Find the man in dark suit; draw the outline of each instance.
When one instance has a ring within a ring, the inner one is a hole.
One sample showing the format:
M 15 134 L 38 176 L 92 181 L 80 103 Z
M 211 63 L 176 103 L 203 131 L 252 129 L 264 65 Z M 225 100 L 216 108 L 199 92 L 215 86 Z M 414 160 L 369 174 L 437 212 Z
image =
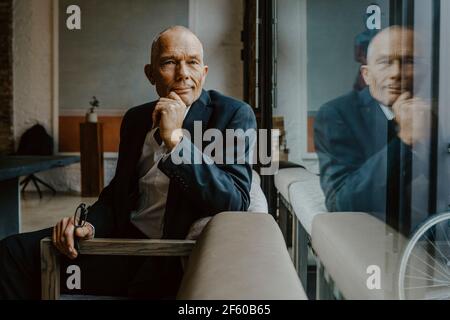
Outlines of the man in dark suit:
M 351 211 L 371 213 L 395 227 L 399 227 L 398 217 L 401 197 L 409 193 L 412 186 L 407 180 L 416 181 L 417 175 L 408 178 L 412 163 L 417 163 L 427 158 L 429 139 L 431 111 L 430 105 L 420 98 L 413 95 L 423 77 L 423 67 L 420 62 L 424 57 L 421 52 L 419 42 L 412 29 L 395 26 L 381 31 L 372 41 L 368 49 L 367 64 L 361 67 L 361 71 L 368 88 L 359 92 L 353 91 L 322 106 L 315 120 L 315 142 L 320 164 L 321 182 L 326 198 L 326 205 L 329 211 L 340 212 Z M 420 212 L 423 208 L 411 208 Z
M 145 73 L 161 98 L 157 101 L 130 109 L 123 118 L 120 135 L 119 155 L 115 176 L 89 211 L 87 225 L 75 230 L 73 217 L 65 218 L 52 228 L 32 233 L 13 236 L 0 243 L 0 298 L 15 298 L 22 299 L 39 298 L 40 292 L 39 242 L 43 237 L 52 236 L 54 244 L 61 253 L 67 257 L 63 265 L 76 264 L 82 269 L 82 293 L 109 294 L 114 293 L 142 298 L 174 298 L 182 275 L 179 259 L 161 257 L 132 259 L 119 257 L 100 258 L 79 256 L 74 246 L 74 235 L 82 240 L 96 237 L 184 239 L 190 227 L 196 220 L 225 211 L 247 211 L 250 201 L 251 167 L 249 156 L 253 147 L 252 143 L 243 137 L 243 156 L 233 150 L 234 160 L 221 163 L 176 161 L 177 156 L 182 159 L 202 159 L 208 156 L 202 153 L 205 143 L 195 143 L 198 133 L 195 127 L 199 127 L 201 135 L 208 129 L 216 129 L 224 135 L 226 130 L 256 130 L 256 121 L 252 109 L 244 103 L 216 92 L 202 90 L 209 68 L 203 64 L 203 50 L 201 42 L 192 32 L 183 27 L 176 26 L 163 31 L 152 44 L 151 64 L 145 67 Z M 243 157 L 246 161 L 236 161 Z

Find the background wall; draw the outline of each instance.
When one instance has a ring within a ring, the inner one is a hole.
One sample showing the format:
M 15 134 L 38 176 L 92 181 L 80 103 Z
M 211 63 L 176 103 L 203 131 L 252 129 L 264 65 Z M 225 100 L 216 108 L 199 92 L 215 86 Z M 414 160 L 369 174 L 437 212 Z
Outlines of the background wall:
M 42 124 L 50 134 L 54 136 L 53 117 L 53 67 L 53 27 L 52 0 L 14 0 L 14 9 L 13 20 L 14 30 L 13 34 L 14 54 L 13 72 L 14 76 L 14 135 L 17 147 L 20 137 L 26 129 L 37 123 Z M 73 190 L 79 190 L 80 180 L 80 167 L 78 163 L 64 168 L 54 169 L 37 175 L 58 189 L 64 191 Z M 28 190 L 33 190 L 34 186 L 29 185 Z
M 14 135 L 17 147 L 20 137 L 26 129 L 39 122 L 52 134 L 53 130 L 52 123 L 52 60 L 53 56 L 52 47 L 52 0 L 14 0 L 13 27 L 13 47 L 14 101 Z
M 14 0 L 14 32 L 13 36 L 14 48 L 14 135 L 16 142 L 24 131 L 37 122 L 43 124 L 51 135 L 56 135 L 56 129 L 53 124 L 58 123 L 58 119 L 53 119 L 52 99 L 53 71 L 57 66 L 53 65 L 53 13 L 52 0 Z M 243 78 L 242 63 L 240 59 L 240 51 L 242 47 L 240 40 L 240 32 L 243 27 L 243 0 L 224 1 L 220 0 L 189 0 L 189 25 L 199 36 L 205 46 L 206 61 L 210 68 L 210 72 L 205 88 L 213 88 L 231 96 L 242 99 L 243 93 L 242 86 Z M 56 187 L 60 191 L 80 191 L 80 172 L 79 163 L 69 167 L 47 171 L 38 175 Z M 116 158 L 105 159 L 105 183 L 109 183 L 115 171 Z M 142 34 L 146 46 L 150 36 Z
M 13 58 L 12 49 L 12 32 L 13 0 L 2 0 L 0 3 L 0 52 L 3 52 L 0 56 L 0 83 L 1 87 L 0 94 L 0 154 L 7 154 L 12 152 L 14 147 L 13 134 L 13 73 L 12 62 Z

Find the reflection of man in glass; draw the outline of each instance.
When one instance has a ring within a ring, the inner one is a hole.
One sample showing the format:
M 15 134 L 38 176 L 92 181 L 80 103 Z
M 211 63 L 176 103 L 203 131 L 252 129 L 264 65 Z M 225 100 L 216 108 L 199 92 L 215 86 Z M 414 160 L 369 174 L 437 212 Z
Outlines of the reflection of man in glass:
M 415 146 L 426 142 L 429 129 L 430 109 L 429 105 L 414 95 L 414 84 L 422 77 L 419 63 L 421 56 L 419 50 L 415 50 L 416 35 L 412 29 L 395 26 L 383 30 L 372 41 L 367 52 L 367 65 L 361 66 L 361 71 L 368 88 L 359 92 L 353 91 L 322 106 L 317 116 L 315 124 L 315 142 L 320 162 L 321 184 L 325 193 L 327 208 L 331 211 L 356 211 L 369 212 L 384 220 L 389 217 L 390 211 L 399 211 L 398 204 L 393 206 L 405 190 L 400 190 L 400 173 L 407 173 L 412 163 L 403 159 L 414 159 L 416 155 L 412 150 Z
M 354 49 L 355 61 L 361 65 L 367 65 L 367 53 L 368 47 L 371 41 L 376 35 L 378 32 L 378 30 L 365 30 L 365 31 L 357 35 L 355 39 L 355 45 Z M 358 73 L 353 86 L 353 90 L 360 91 L 367 87 L 367 85 L 363 78 L 361 71 L 362 70 L 358 70 Z

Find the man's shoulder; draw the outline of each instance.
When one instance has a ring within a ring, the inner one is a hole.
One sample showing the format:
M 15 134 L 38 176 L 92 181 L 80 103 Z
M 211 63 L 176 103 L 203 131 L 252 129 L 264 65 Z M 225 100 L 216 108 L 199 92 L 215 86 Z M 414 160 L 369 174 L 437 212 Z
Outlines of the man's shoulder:
M 147 130 L 149 126 L 151 126 L 152 113 L 154 108 L 156 104 L 155 102 L 149 102 L 144 104 L 133 107 L 127 110 L 124 115 L 121 122 L 121 132 L 125 131 L 128 132 L 133 132 L 135 133 Z
M 332 100 L 324 104 L 320 107 L 318 112 L 317 117 L 322 118 L 341 116 L 342 117 L 351 117 L 356 115 L 364 105 L 364 100 L 362 97 L 362 92 L 358 92 L 353 90 L 346 94 Z
M 246 103 L 240 100 L 223 94 L 215 90 L 206 91 L 209 97 L 208 107 L 212 109 L 212 113 L 210 125 L 219 128 L 225 128 L 232 124 L 246 128 L 256 128 L 256 118 L 252 108 Z
M 320 109 L 328 110 L 333 109 L 344 109 L 348 108 L 352 106 L 356 106 L 360 104 L 359 94 L 355 91 L 352 91 L 339 97 L 329 101 L 324 104 Z
M 133 107 L 127 110 L 124 115 L 122 121 L 122 126 L 123 126 L 129 129 L 133 128 L 137 129 L 138 128 L 146 128 L 148 125 L 148 121 L 152 119 L 151 115 L 156 104 L 156 102 L 149 102 L 144 104 Z
M 228 96 L 225 95 L 218 91 L 214 90 L 209 90 L 207 92 L 210 98 L 210 102 L 209 106 L 213 107 L 214 108 L 224 109 L 224 111 L 230 112 L 234 112 L 241 108 L 247 108 L 251 109 L 251 107 L 246 103 L 245 102 L 235 98 Z
M 143 115 L 144 114 L 151 113 L 156 104 L 156 101 L 152 101 L 154 102 L 148 102 L 141 105 L 136 106 L 132 107 L 126 111 L 125 116 L 126 117 L 139 117 Z

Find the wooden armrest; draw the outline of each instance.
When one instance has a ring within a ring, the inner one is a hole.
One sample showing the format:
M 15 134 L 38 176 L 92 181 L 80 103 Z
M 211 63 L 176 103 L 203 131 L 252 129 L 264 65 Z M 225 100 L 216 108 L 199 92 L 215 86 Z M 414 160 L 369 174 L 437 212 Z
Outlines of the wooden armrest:
M 196 242 L 192 240 L 168 240 L 126 239 L 115 239 L 100 238 L 92 240 L 80 241 L 80 254 L 87 255 L 104 255 L 137 256 L 189 256 Z M 42 245 L 52 244 L 51 238 L 45 238 L 40 241 Z
M 147 256 L 189 256 L 196 242 L 188 240 L 163 240 L 119 239 L 103 239 L 102 238 L 80 242 L 80 254 L 89 255 L 96 255 Z
M 87 255 L 109 255 L 132 256 L 189 256 L 196 242 L 192 240 L 173 240 L 121 239 L 105 239 L 100 238 L 91 240 L 80 241 L 80 254 Z M 55 300 L 59 298 L 60 294 L 60 288 L 59 279 L 60 275 L 59 264 L 59 253 L 53 245 L 51 238 L 45 238 L 41 240 L 41 271 L 42 293 L 42 299 L 47 300 Z

